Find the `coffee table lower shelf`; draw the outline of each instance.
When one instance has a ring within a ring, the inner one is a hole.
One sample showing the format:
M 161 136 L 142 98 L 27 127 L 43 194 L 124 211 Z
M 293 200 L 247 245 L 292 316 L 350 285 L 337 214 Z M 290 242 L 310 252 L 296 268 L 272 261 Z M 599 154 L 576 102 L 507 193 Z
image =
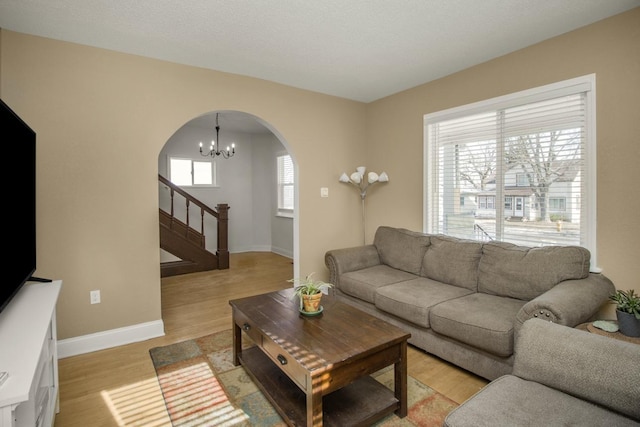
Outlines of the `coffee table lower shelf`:
M 382 384 L 369 376 L 365 376 L 345 387 L 323 397 L 323 426 L 368 426 L 399 409 L 399 402 L 395 397 L 393 392 Z M 286 422 L 292 426 L 306 426 L 306 394 L 257 347 L 252 347 L 247 349 L 243 349 L 240 355 L 240 361 L 259 388 Z

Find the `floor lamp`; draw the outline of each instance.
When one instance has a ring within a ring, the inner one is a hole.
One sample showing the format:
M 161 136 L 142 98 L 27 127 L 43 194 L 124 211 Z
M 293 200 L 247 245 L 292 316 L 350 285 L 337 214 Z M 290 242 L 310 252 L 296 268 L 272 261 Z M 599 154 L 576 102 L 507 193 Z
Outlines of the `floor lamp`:
M 363 240 L 363 244 L 366 244 L 365 209 L 365 200 L 368 187 L 378 182 L 384 183 L 390 181 L 388 176 L 385 171 L 378 175 L 376 172 L 370 172 L 365 176 L 366 167 L 361 166 L 356 168 L 356 172 L 353 172 L 349 177 L 345 172 L 340 176 L 339 181 L 345 183 L 353 185 L 360 193 L 362 208 L 362 220 Z

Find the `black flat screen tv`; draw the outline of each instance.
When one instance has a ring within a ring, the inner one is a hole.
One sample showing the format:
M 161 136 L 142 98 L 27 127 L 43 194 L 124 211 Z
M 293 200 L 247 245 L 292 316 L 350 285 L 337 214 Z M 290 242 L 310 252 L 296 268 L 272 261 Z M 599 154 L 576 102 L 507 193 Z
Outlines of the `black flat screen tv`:
M 0 98 L 0 132 L 2 137 L 5 166 L 0 172 L 4 204 L 5 226 L 3 241 L 6 256 L 3 262 L 3 273 L 0 279 L 0 312 L 5 309 L 24 284 L 31 279 L 36 269 L 36 133 Z

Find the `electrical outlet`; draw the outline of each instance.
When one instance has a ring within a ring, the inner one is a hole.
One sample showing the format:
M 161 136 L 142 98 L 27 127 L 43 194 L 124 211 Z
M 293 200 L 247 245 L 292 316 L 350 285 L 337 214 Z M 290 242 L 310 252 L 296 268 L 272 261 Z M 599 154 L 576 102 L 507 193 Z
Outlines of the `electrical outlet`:
M 94 291 L 90 291 L 90 300 L 91 304 L 97 304 L 101 302 L 100 291 L 101 290 L 92 290 Z
M 329 189 L 327 187 L 323 187 L 320 189 L 321 197 L 323 197 L 324 198 L 329 197 Z

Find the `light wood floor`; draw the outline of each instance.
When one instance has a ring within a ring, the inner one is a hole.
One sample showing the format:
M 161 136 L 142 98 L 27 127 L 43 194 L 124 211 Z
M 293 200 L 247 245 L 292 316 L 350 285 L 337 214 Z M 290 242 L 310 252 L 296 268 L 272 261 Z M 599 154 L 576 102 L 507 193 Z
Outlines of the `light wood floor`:
M 166 336 L 141 342 L 59 360 L 60 394 L 60 412 L 56 416 L 55 427 L 120 426 L 171 426 L 148 351 L 154 347 L 182 341 L 231 328 L 231 311 L 228 300 L 281 289 L 292 286 L 285 281 L 293 276 L 293 267 L 290 259 L 273 254 L 260 252 L 256 253 L 230 254 L 230 269 L 176 276 L 162 279 L 162 314 Z M 408 356 L 408 373 L 458 403 L 465 400 L 485 385 L 487 381 L 410 346 Z

